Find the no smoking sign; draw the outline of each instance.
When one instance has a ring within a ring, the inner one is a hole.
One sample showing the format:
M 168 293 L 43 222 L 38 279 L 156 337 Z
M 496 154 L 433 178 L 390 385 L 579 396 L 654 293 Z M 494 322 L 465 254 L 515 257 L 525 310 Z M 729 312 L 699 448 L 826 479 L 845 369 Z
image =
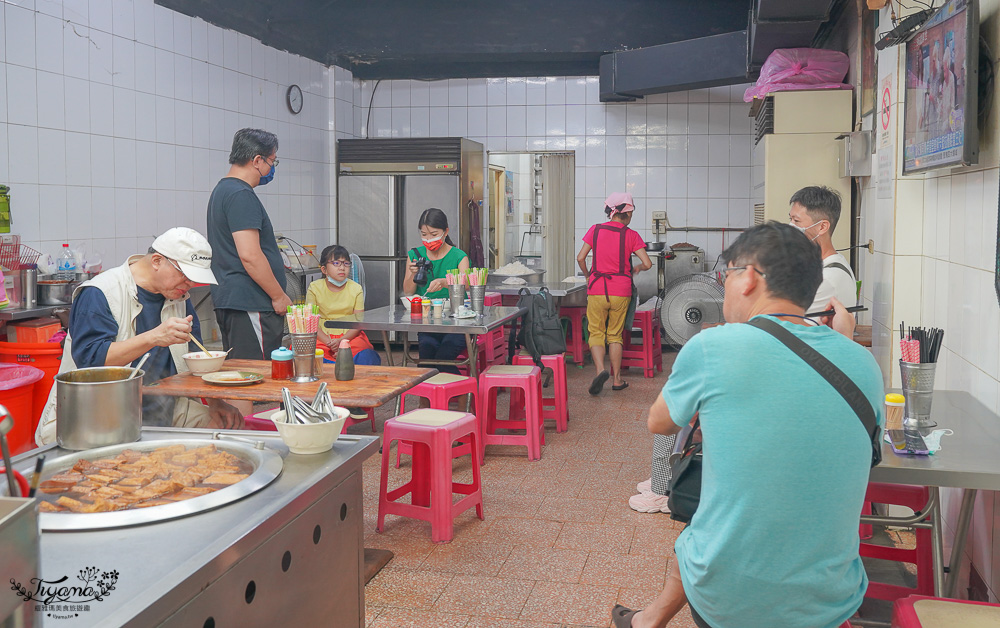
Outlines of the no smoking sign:
M 881 104 L 881 114 L 880 116 L 882 128 L 885 132 L 889 129 L 890 117 L 890 112 L 891 96 L 889 87 L 885 87 L 882 93 Z

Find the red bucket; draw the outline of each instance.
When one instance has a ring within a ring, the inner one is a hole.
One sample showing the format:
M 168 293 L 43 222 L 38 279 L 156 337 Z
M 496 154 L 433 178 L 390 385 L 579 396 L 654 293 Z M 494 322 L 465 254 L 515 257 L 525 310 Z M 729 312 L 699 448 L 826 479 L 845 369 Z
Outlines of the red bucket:
M 46 403 L 56 375 L 60 367 L 63 350 L 59 343 L 52 342 L 38 343 L 22 343 L 0 342 L 0 363 L 5 363 L 26 365 L 41 369 L 44 373 L 44 377 L 34 384 L 31 420 L 33 433 Z
M 0 404 L 6 407 L 14 422 L 13 428 L 7 435 L 12 454 L 17 454 L 34 448 L 34 432 L 38 421 L 33 419 L 33 387 L 46 375 L 42 370 L 30 366 L 11 364 L 0 364 Z

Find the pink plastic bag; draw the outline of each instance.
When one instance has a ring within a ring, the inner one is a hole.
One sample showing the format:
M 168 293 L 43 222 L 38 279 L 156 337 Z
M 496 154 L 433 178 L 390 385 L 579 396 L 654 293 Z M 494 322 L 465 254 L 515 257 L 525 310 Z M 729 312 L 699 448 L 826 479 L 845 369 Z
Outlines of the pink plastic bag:
M 841 52 L 823 49 L 801 48 L 775 49 L 763 64 L 758 80 L 754 85 L 747 89 L 744 95 L 744 102 L 750 102 L 755 98 L 761 98 L 770 93 L 780 91 L 822 89 L 852 89 L 851 85 L 842 83 L 850 66 L 849 56 Z

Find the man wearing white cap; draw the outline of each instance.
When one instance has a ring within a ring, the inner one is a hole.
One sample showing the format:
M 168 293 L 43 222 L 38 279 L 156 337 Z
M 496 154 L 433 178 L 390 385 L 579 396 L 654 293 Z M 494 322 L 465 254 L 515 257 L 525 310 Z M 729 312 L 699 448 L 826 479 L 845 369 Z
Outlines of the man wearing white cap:
M 80 285 L 75 291 L 60 372 L 89 367 L 135 365 L 145 353 L 151 354 L 143 366 L 145 385 L 188 369 L 181 356 L 197 347 L 189 345 L 191 334 L 200 339 L 200 324 L 187 293 L 195 285 L 217 283 L 211 268 L 212 249 L 205 237 L 191 228 L 172 228 L 156 239 L 145 255 L 133 255 L 121 266 L 107 271 Z M 144 425 L 222 428 L 242 426 L 242 415 L 223 400 L 209 399 L 207 407 L 190 399 L 148 395 L 143 397 L 143 421 Z M 56 434 L 55 387 L 53 387 L 36 432 L 36 442 L 41 445 L 53 442 Z

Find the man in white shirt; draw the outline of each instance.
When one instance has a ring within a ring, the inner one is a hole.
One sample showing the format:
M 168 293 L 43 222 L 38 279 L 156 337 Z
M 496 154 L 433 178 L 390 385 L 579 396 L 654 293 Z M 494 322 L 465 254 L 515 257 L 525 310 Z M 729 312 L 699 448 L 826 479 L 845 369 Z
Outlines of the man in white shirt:
M 841 215 L 841 198 L 837 192 L 824 186 L 809 186 L 799 190 L 790 198 L 789 224 L 798 229 L 820 247 L 823 266 L 823 280 L 810 307 L 806 312 L 818 312 L 824 310 L 833 296 L 846 306 L 857 304 L 857 282 L 848 260 L 836 251 L 832 242 L 832 236 Z

